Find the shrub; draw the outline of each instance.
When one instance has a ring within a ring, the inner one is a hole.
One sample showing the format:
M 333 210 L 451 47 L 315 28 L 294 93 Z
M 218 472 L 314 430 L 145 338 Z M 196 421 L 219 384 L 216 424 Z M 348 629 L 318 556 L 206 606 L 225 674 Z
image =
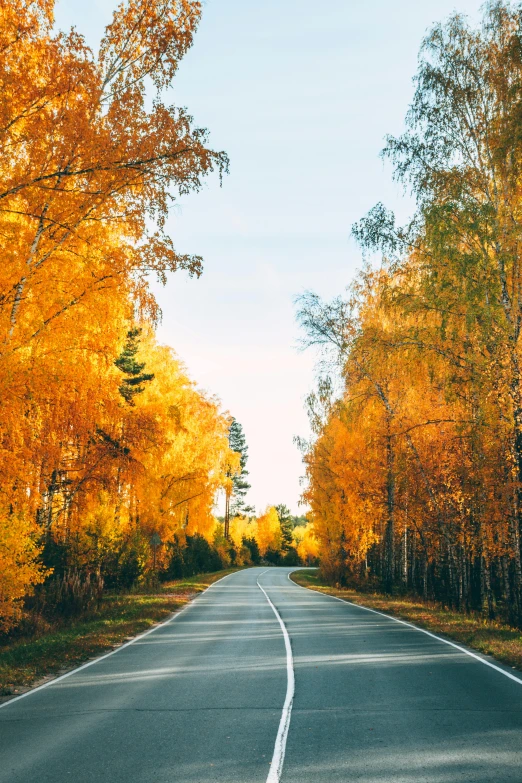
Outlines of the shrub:
M 70 617 L 79 615 L 93 609 L 98 608 L 102 598 L 104 586 L 104 580 L 99 572 L 93 574 L 83 572 L 78 569 L 70 568 L 61 576 L 55 576 L 48 580 L 38 592 L 35 601 L 34 611 L 49 617 Z

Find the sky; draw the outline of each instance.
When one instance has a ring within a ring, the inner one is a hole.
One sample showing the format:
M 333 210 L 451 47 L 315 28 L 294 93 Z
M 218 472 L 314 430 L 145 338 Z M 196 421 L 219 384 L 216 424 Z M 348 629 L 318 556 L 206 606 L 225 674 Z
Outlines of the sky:
M 378 158 L 386 134 L 399 135 L 412 93 L 419 46 L 427 29 L 457 9 L 477 22 L 481 3 L 471 0 L 329 0 L 326 5 L 313 0 L 205 0 L 201 26 L 168 94 L 168 102 L 188 108 L 197 126 L 209 128 L 211 148 L 228 152 L 232 165 L 220 188 L 217 176 L 209 179 L 201 192 L 180 199 L 166 226 L 179 252 L 203 255 L 205 264 L 201 279 L 189 279 L 183 272 L 171 276 L 166 286 L 153 285 L 164 316 L 157 337 L 174 348 L 199 386 L 220 398 L 223 407 L 243 425 L 249 450 L 250 493 L 247 500 L 258 509 L 285 502 L 296 514 L 306 509 L 299 504 L 304 468 L 293 436 L 309 437 L 305 398 L 314 387 L 316 356 L 297 350 L 299 334 L 295 321 L 295 297 L 309 289 L 328 299 L 344 291 L 362 264 L 361 253 L 350 236 L 350 227 L 380 200 L 396 211 L 400 220 L 412 211 L 412 203 L 392 181 L 392 169 Z M 57 0 L 55 25 L 65 30 L 74 25 L 94 50 L 117 2 L 111 0 Z

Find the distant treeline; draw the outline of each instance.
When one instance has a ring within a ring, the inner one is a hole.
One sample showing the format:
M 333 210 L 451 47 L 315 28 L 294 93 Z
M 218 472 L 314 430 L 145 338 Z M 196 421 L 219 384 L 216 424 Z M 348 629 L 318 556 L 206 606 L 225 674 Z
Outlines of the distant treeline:
M 42 619 L 46 621 L 76 616 L 95 609 L 107 591 L 119 592 L 156 590 L 162 583 L 229 568 L 262 565 L 315 565 L 317 561 L 317 543 L 310 525 L 293 526 L 293 518 L 284 516 L 285 506 L 279 506 L 281 517 L 275 507 L 269 507 L 264 514 L 247 518 L 239 516 L 230 518 L 230 537 L 225 539 L 223 523 L 216 519 L 205 535 L 197 533 L 189 534 L 181 528 L 165 541 L 155 537 L 148 538 L 139 528 L 105 549 L 96 562 L 88 565 L 77 560 L 75 551 L 68 541 L 50 537 L 41 553 L 41 562 L 45 563 L 48 576 L 25 600 L 18 615 L 26 630 L 39 627 Z

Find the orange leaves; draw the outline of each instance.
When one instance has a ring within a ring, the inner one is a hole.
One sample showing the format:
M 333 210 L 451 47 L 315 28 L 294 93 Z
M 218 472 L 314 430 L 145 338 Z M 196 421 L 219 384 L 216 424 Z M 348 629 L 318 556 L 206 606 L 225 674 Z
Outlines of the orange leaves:
M 59 318 L 64 307 L 74 306 L 85 290 L 118 278 L 136 291 L 152 312 L 154 303 L 147 301 L 145 275 L 154 270 L 164 282 L 166 272 L 182 268 L 200 274 L 201 258 L 176 255 L 171 239 L 163 235 L 163 226 L 172 192 L 186 193 L 201 186 L 202 178 L 215 169 L 226 169 L 227 157 L 206 148 L 206 131 L 192 127 L 192 118 L 182 109 L 165 106 L 158 97 L 149 111 L 144 108 L 142 76 L 146 73 L 164 87 L 174 74 L 173 65 L 186 49 L 199 14 L 199 4 L 170 2 L 142 3 L 134 1 L 121 6 L 107 35 L 100 63 L 96 63 L 79 35 L 53 37 L 44 26 L 37 37 L 21 36 L 16 46 L 8 47 L 0 69 L 3 98 L 0 122 L 0 148 L 3 160 L 0 175 L 0 220 L 7 235 L 11 235 L 14 255 L 4 272 L 2 311 L 14 332 L 26 301 L 41 284 L 41 276 L 54 275 L 64 270 L 68 280 L 70 263 L 84 276 L 74 291 L 45 313 L 42 321 Z M 112 68 L 110 82 L 131 79 L 126 88 L 104 96 L 108 82 L 104 67 Z M 103 255 L 103 272 L 91 279 L 93 257 Z M 147 217 L 157 224 L 149 236 Z M 12 14 L 5 23 L 7 29 L 16 22 Z M 112 66 L 108 66 L 105 58 L 112 56 Z M 111 239 L 103 234 L 110 229 Z
M 256 529 L 255 537 L 257 541 L 261 556 L 265 555 L 268 549 L 278 551 L 281 547 L 281 528 L 279 518 L 276 510 L 273 506 L 267 508 L 263 514 L 257 517 L 255 525 Z
M 47 571 L 38 563 L 38 548 L 34 542 L 35 522 L 30 520 L 26 515 L 20 514 L 15 517 L 3 511 L 0 515 L 0 631 L 8 630 L 21 616 L 21 600 L 30 590 L 32 586 L 42 582 Z
M 500 374 L 493 377 L 483 369 L 480 344 L 466 334 L 465 324 L 456 324 L 452 336 L 440 335 L 437 314 L 411 311 L 389 294 L 392 286 L 396 293 L 401 281 L 382 272 L 365 274 L 358 301 L 359 325 L 357 335 L 340 359 L 345 387 L 340 400 L 322 401 L 327 414 L 323 421 L 315 415 L 318 436 L 305 456 L 309 486 L 303 495 L 312 508 L 314 532 L 318 540 L 323 570 L 334 580 L 372 576 L 379 578 L 386 590 L 398 582 L 426 593 L 429 589 L 457 604 L 464 600 L 477 602 L 476 582 L 494 572 L 499 594 L 516 565 L 518 551 L 513 500 L 517 485 L 513 477 L 509 393 Z
M 319 544 L 319 540 L 316 535 L 313 523 L 308 523 L 305 527 L 299 526 L 294 528 L 293 535 L 293 540 L 299 557 L 304 564 L 308 564 L 315 563 L 320 554 Z
M 365 250 L 384 254 L 381 270 L 366 270 L 353 285 L 348 302 L 339 298 L 324 306 L 313 293 L 302 297 L 299 320 L 308 333 L 306 344 L 332 349 L 343 387 L 339 401 L 321 400 L 321 390 L 312 400 L 321 402 L 323 417 L 312 407 L 312 426 L 317 437 L 305 457 L 309 486 L 304 496 L 310 503 L 324 563 L 334 579 L 376 577 L 384 589 L 410 588 L 461 608 L 504 612 L 519 626 L 522 622 L 522 377 L 521 365 L 522 283 L 520 256 L 520 113 L 522 73 L 519 51 L 520 13 L 507 2 L 485 4 L 482 24 L 473 30 L 464 16 L 455 14 L 428 32 L 420 52 L 415 95 L 406 118 L 407 132 L 399 138 L 388 137 L 384 154 L 394 162 L 396 177 L 410 187 L 418 208 L 406 227 L 396 227 L 394 216 L 379 203 L 352 231 Z
M 160 317 L 148 280 L 152 272 L 165 284 L 167 273 L 182 269 L 199 276 L 203 259 L 178 253 L 163 229 L 169 204 L 176 194 L 197 190 L 209 172 L 226 170 L 227 156 L 208 148 L 206 131 L 196 128 L 186 110 L 164 105 L 159 91 L 168 85 L 190 44 L 200 16 L 200 4 L 189 0 L 129 1 L 119 5 L 96 60 L 79 33 L 55 34 L 52 29 L 53 3 L 49 0 L 9 0 L 0 7 L 0 89 L 0 241 L 3 247 L 0 274 L 0 481 L 5 490 L 0 503 L 0 616 L 14 618 L 25 591 L 42 578 L 34 557 L 45 539 L 57 541 L 80 566 L 103 568 L 103 558 L 129 536 L 139 538 L 145 551 L 153 531 L 166 540 L 178 530 L 207 532 L 213 524 L 211 514 L 215 493 L 222 483 L 228 458 L 227 423 L 216 402 L 196 390 L 170 349 L 158 347 L 149 326 Z M 136 396 L 136 406 L 129 406 L 120 394 L 122 375 L 115 364 L 126 335 L 137 319 L 144 324 L 141 357 L 154 380 Z M 145 102 L 145 77 L 159 90 L 151 107 Z
M 127 89 L 141 89 L 144 76 L 150 76 L 158 90 L 166 86 L 173 78 L 180 61 L 192 44 L 193 36 L 201 15 L 201 3 L 193 0 L 137 0 L 129 3 L 121 3 L 117 10 L 101 44 L 99 57 L 104 77 L 104 90 L 117 94 Z

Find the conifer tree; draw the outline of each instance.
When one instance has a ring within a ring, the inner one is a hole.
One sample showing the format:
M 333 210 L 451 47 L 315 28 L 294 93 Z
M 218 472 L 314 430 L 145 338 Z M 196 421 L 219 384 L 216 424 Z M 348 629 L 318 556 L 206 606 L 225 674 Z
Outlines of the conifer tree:
M 281 528 L 282 550 L 287 551 L 294 545 L 293 532 L 293 526 L 294 528 L 293 519 L 290 510 L 285 504 L 280 504 L 275 506 L 279 519 Z
M 251 486 L 247 479 L 248 473 L 246 466 L 248 459 L 248 451 L 242 425 L 233 417 L 229 431 L 229 446 L 231 450 L 239 455 L 239 471 L 229 471 L 230 487 L 226 494 L 225 507 L 225 536 L 229 538 L 229 521 L 231 516 L 235 516 L 253 511 L 252 507 L 246 505 L 244 499 Z
M 142 330 L 139 328 L 135 328 L 128 331 L 126 341 L 123 349 L 115 364 L 126 376 L 119 387 L 119 392 L 129 405 L 135 406 L 134 397 L 144 391 L 144 383 L 154 380 L 154 374 L 148 373 L 143 373 L 145 366 L 144 362 L 139 363 L 136 359 L 139 348 L 139 340 Z
M 246 466 L 248 459 L 248 450 L 242 426 L 237 420 L 233 419 L 229 433 L 229 444 L 232 451 L 240 454 L 240 472 L 232 477 L 232 492 L 231 515 L 237 515 L 246 509 L 244 499 L 251 486 L 246 478 L 250 473 L 246 470 Z

